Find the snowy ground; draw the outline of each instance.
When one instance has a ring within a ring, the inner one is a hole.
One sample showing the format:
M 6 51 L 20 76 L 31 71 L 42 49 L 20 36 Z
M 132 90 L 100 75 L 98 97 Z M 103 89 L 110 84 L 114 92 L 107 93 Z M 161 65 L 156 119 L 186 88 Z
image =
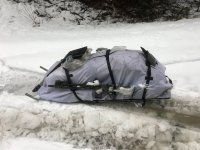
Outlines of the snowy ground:
M 200 70 L 200 44 L 199 40 L 200 30 L 200 19 L 183 20 L 175 22 L 166 22 L 148 23 L 129 25 L 131 24 L 103 24 L 99 26 L 75 26 L 71 24 L 64 25 L 64 24 L 54 21 L 44 24 L 39 28 L 32 28 L 31 23 L 27 21 L 24 17 L 19 15 L 16 7 L 8 4 L 5 0 L 1 0 L 0 5 L 0 139 L 2 142 L 0 149 L 7 150 L 13 150 L 13 147 L 23 150 L 27 147 L 35 149 L 68 149 L 72 149 L 72 146 L 63 143 L 69 143 L 79 148 L 88 147 L 92 149 L 160 149 L 176 149 L 180 150 L 189 149 L 199 149 L 200 145 Z M 172 99 L 168 100 L 157 101 L 153 100 L 148 102 L 145 108 L 138 107 L 133 103 L 118 103 L 112 102 L 92 105 L 80 104 L 63 105 L 54 103 L 44 102 L 37 102 L 25 96 L 24 93 L 29 92 L 40 79 L 44 73 L 38 66 L 42 65 L 47 68 L 55 61 L 60 59 L 70 50 L 81 47 L 87 45 L 95 50 L 98 47 L 104 47 L 111 48 L 115 45 L 124 45 L 131 49 L 137 49 L 141 46 L 151 51 L 162 63 L 166 64 L 167 70 L 167 75 L 174 81 L 174 87 L 172 91 Z M 47 142 L 47 141 L 62 142 L 63 144 L 57 143 Z M 42 139 L 46 141 L 41 141 L 36 139 Z M 160 105 L 164 105 L 163 109 Z
M 73 145 L 67 145 L 62 143 L 56 142 L 41 141 L 41 140 L 29 138 L 18 138 L 16 139 L 11 139 L 4 142 L 0 145 L 0 149 L 3 150 L 91 150 L 89 149 L 82 149 L 74 148 Z

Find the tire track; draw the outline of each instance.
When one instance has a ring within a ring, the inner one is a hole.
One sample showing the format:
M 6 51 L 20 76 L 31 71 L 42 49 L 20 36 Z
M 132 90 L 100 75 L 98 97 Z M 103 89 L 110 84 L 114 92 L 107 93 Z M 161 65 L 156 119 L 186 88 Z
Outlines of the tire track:
M 172 65 L 184 63 L 195 62 L 196 62 L 200 61 L 200 58 L 195 58 L 197 59 L 184 60 L 175 61 L 164 63 L 164 65 Z
M 35 71 L 27 69 L 20 68 L 16 67 L 14 67 L 7 65 L 3 59 L 0 59 L 0 64 L 1 62 L 2 66 L 8 67 L 10 70 L 17 71 L 25 73 L 26 71 L 26 73 L 30 73 L 38 75 L 42 75 L 44 74 L 36 71 Z
M 1 80 L 3 83 L 3 87 L 1 87 L 0 92 L 5 92 L 12 93 L 18 95 L 24 95 L 27 91 L 31 91 L 36 84 L 42 79 L 43 74 L 38 72 L 32 71 L 30 70 L 13 67 L 8 66 L 1 58 L 0 61 L 0 62 L 3 67 L 7 67 L 8 69 L 5 71 L 0 72 Z
M 98 104 L 93 104 L 99 106 L 106 107 L 118 110 L 123 110 L 124 112 L 131 113 L 139 113 L 142 115 L 147 115 L 147 116 L 156 118 L 163 119 L 170 123 L 184 127 L 189 126 L 197 128 L 200 128 L 200 116 L 198 115 L 186 114 L 183 112 L 178 112 L 175 110 L 163 108 L 164 107 L 160 106 L 158 101 L 156 100 L 149 100 L 144 108 L 135 105 L 135 102 L 116 102 L 118 101 L 100 103 Z M 181 105 L 179 104 L 178 104 L 177 107 Z

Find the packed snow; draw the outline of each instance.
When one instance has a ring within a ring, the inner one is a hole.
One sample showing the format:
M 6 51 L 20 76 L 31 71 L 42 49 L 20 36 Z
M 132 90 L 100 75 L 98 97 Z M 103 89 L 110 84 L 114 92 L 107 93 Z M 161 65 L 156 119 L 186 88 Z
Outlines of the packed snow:
M 37 139 L 29 138 L 19 138 L 15 139 L 11 139 L 2 143 L 0 146 L 0 149 L 3 150 L 91 150 L 89 149 L 84 149 L 74 148 L 73 145 L 67 145 L 62 143 L 56 142 L 52 142 L 42 141 Z
M 173 22 L 138 23 L 136 24 L 110 24 L 104 23 L 98 26 L 86 25 L 76 26 L 70 23 L 64 24 L 57 21 L 42 24 L 41 27 L 33 28 L 30 22 L 20 14 L 18 5 L 11 5 L 7 0 L 1 0 L 0 3 L 0 139 L 2 142 L 0 149 L 7 150 L 12 150 L 15 148 L 20 150 L 29 149 L 73 149 L 73 145 L 77 148 L 102 149 L 175 149 L 182 150 L 187 149 L 198 150 L 200 146 L 200 71 L 200 44 L 199 40 L 200 30 L 200 18 L 184 20 Z M 129 103 L 115 102 L 92 104 L 71 104 L 67 105 L 40 101 L 38 102 L 23 95 L 27 92 L 30 92 L 35 85 L 41 80 L 44 73 L 39 67 L 41 65 L 48 69 L 56 60 L 60 60 L 69 51 L 86 45 L 92 48 L 94 53 L 96 48 L 101 47 L 111 48 L 116 45 L 126 46 L 130 49 L 140 49 L 141 46 L 147 49 L 161 62 L 166 65 L 167 70 L 166 74 L 173 80 L 174 86 L 171 99 L 158 101 L 154 100 L 148 102 L 144 108 L 141 108 L 139 104 L 134 102 Z M 60 143 L 51 143 L 53 142 L 62 142 Z

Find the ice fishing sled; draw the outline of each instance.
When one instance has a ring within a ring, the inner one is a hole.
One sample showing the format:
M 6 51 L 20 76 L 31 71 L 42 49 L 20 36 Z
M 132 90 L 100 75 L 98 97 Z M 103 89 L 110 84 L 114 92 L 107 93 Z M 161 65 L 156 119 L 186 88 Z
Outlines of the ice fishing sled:
M 91 54 L 89 48 L 84 47 L 69 52 L 62 60 L 58 61 L 48 69 L 41 83 L 34 88 L 32 92 L 37 92 L 39 99 L 56 102 L 64 103 L 85 102 L 89 102 L 119 100 L 142 100 L 144 106 L 146 100 L 151 99 L 167 99 L 171 97 L 170 91 L 173 86 L 171 81 L 165 74 L 165 67 L 151 54 L 143 48 L 140 48 L 143 50 L 129 50 L 124 47 L 115 47 L 111 49 L 101 48 L 97 49 L 95 53 Z

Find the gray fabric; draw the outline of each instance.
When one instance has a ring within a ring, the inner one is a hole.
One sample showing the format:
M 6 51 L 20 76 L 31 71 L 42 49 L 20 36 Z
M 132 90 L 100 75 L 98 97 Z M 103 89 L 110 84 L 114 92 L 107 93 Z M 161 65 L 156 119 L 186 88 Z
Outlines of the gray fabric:
M 113 73 L 117 86 L 128 87 L 134 87 L 134 91 L 132 96 L 126 96 L 122 94 L 117 93 L 116 99 L 142 99 L 142 96 L 146 81 L 145 77 L 147 73 L 147 67 L 145 63 L 145 57 L 141 51 L 133 50 L 120 50 L 116 51 L 111 51 L 110 58 L 110 62 Z M 70 72 L 71 75 L 73 73 L 72 82 L 78 84 L 82 84 L 96 80 L 99 80 L 101 84 L 112 84 L 107 65 L 105 56 L 105 51 L 101 51 L 92 55 L 90 59 L 85 62 L 81 67 L 76 70 Z M 78 101 L 72 92 L 68 89 L 63 89 L 48 87 L 48 85 L 56 84 L 55 83 L 56 80 L 67 81 L 67 80 L 63 66 L 61 66 L 48 76 L 44 78 L 44 81 L 42 86 L 38 92 L 39 97 L 45 100 L 66 103 L 76 102 Z M 151 71 L 153 79 L 147 88 L 146 99 L 161 98 L 170 98 L 170 90 L 172 86 L 166 78 L 165 75 L 165 68 L 162 64 L 158 62 L 158 63 L 155 67 L 151 67 Z M 104 95 L 98 99 L 94 96 L 95 91 L 89 90 L 77 90 L 77 95 L 83 100 L 92 101 L 96 99 L 101 100 L 113 100 L 109 95 Z

